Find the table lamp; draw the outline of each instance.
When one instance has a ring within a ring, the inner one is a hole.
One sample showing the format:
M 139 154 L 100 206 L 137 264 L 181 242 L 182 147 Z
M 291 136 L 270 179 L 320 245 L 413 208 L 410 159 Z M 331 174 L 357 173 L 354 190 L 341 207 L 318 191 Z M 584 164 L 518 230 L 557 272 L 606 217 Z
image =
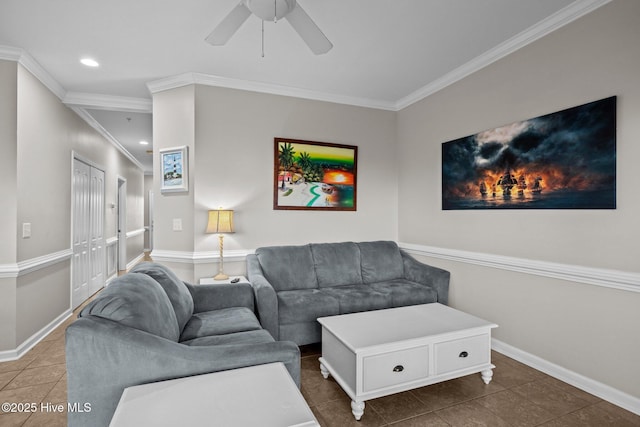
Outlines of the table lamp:
M 225 233 L 234 233 L 233 218 L 234 210 L 224 210 L 221 209 L 217 210 L 212 210 L 208 211 L 208 221 L 206 233 L 214 233 L 219 235 L 219 263 L 218 274 L 213 278 L 216 280 L 225 280 L 230 277 L 223 272 L 223 237 Z

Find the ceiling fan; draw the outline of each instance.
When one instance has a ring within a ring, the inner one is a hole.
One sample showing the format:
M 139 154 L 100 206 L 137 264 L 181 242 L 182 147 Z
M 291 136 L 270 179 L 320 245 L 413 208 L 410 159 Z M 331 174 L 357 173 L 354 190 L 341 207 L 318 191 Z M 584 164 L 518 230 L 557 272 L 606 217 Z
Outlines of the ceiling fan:
M 233 36 L 244 22 L 253 14 L 260 18 L 263 22 L 272 20 L 275 22 L 280 19 L 285 18 L 308 46 L 315 55 L 327 53 L 333 46 L 332 44 L 309 16 L 295 0 L 241 0 L 239 4 L 224 18 L 206 39 L 208 43 L 218 46 L 223 45 Z

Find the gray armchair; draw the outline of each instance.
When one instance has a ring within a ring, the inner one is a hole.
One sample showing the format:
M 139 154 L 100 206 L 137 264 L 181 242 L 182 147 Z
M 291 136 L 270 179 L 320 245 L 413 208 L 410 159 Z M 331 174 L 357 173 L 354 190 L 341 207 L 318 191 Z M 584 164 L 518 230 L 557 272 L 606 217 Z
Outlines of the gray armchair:
M 157 264 L 145 263 L 135 268 L 132 272 L 116 279 L 92 302 L 83 309 L 78 319 L 66 329 L 66 349 L 68 385 L 68 401 L 80 407 L 90 406 L 90 411 L 68 413 L 68 426 L 108 426 L 124 389 L 131 386 L 170 379 L 274 362 L 283 362 L 296 383 L 300 385 L 300 359 L 298 346 L 290 342 L 276 342 L 261 326 L 253 312 L 253 292 L 250 285 L 206 285 L 192 286 L 181 281 L 167 268 Z

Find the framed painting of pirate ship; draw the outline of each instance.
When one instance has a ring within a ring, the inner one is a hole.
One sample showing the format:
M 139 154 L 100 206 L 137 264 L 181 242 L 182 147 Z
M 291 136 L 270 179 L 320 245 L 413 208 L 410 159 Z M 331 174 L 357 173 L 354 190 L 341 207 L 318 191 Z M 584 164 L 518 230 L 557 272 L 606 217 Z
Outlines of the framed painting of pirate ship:
M 616 209 L 616 96 L 538 117 L 510 124 L 444 143 L 442 147 L 442 210 L 491 209 Z
M 277 210 L 318 210 L 355 211 L 357 198 L 357 147 L 355 146 L 279 138 L 274 138 L 274 185 L 273 208 Z

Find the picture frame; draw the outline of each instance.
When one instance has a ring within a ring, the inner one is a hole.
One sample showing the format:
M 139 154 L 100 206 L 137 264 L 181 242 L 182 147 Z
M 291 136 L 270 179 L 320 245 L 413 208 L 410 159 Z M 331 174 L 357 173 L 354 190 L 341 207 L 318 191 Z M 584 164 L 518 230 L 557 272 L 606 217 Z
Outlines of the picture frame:
M 187 145 L 178 147 L 168 148 L 160 150 L 160 159 L 161 193 L 167 193 L 188 192 L 189 188 L 188 150 Z
M 548 114 L 487 130 L 442 144 L 442 210 L 498 209 L 616 209 L 616 96 L 607 98 Z
M 276 137 L 274 141 L 273 200 L 273 210 L 280 210 L 349 211 L 357 211 L 357 162 L 358 146 L 292 139 Z

